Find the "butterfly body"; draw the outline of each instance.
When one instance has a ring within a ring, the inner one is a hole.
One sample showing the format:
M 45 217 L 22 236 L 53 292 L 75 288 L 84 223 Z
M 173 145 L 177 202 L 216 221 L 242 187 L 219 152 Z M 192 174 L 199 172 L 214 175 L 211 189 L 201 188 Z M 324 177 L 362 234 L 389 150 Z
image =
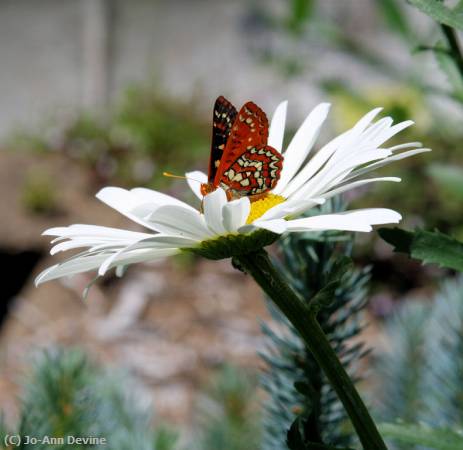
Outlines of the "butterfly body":
M 229 199 L 238 198 L 244 196 L 260 196 L 275 187 L 279 179 L 282 168 L 283 157 L 278 151 L 267 145 L 268 133 L 268 121 L 264 112 L 252 102 L 248 102 L 237 112 L 233 105 L 223 97 L 219 97 L 216 101 L 214 106 L 211 154 L 209 166 L 208 183 L 201 184 L 201 191 L 204 196 L 220 187 L 225 190 Z

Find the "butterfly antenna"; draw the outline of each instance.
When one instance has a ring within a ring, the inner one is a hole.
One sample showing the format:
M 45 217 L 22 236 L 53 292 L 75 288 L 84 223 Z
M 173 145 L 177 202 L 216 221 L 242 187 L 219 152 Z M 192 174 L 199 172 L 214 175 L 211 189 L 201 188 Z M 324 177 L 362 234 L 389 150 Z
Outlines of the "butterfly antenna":
M 202 182 L 193 178 L 188 177 L 184 176 L 176 175 L 169 172 L 163 172 L 163 176 L 172 178 L 183 179 L 194 181 L 202 184 Z

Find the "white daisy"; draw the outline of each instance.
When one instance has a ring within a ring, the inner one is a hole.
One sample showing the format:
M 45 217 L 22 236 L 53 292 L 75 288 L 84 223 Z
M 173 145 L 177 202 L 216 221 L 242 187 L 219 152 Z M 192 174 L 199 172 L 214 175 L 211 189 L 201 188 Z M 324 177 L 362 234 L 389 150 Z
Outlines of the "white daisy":
M 308 158 L 331 106 L 324 102 L 313 109 L 294 136 L 286 150 L 282 151 L 287 105 L 285 101 L 277 107 L 270 125 L 268 144 L 283 153 L 284 161 L 280 180 L 274 189 L 263 198 L 252 203 L 248 197 L 228 201 L 224 190 L 220 188 L 202 198 L 199 184 L 207 181 L 207 175 L 197 170 L 186 174 L 189 186 L 203 203 L 202 210 L 163 193 L 144 188 L 128 190 L 116 187 L 106 187 L 96 195 L 98 199 L 149 230 L 144 233 L 99 226 L 79 224 L 48 229 L 42 234 L 55 237 L 51 254 L 70 249 L 85 248 L 82 252 L 42 272 L 36 279 L 36 284 L 85 271 L 97 270 L 100 277 L 113 267 L 120 274 L 124 266 L 135 262 L 150 261 L 173 255 L 187 249 L 200 252 L 204 249 L 212 249 L 212 253 L 201 252 L 211 257 L 232 256 L 234 247 L 238 246 L 240 251 L 253 250 L 253 246 L 268 245 L 281 233 L 317 230 L 337 230 L 370 232 L 373 225 L 398 223 L 402 217 L 396 211 L 380 208 L 353 210 L 335 214 L 315 214 L 308 217 L 296 218 L 306 211 L 347 190 L 369 183 L 380 181 L 400 182 L 398 177 L 361 178 L 367 173 L 391 162 L 427 151 L 417 141 L 387 148 L 382 146 L 390 138 L 414 122 L 406 121 L 393 125 L 393 121 L 389 116 L 371 123 L 381 109 L 374 109 L 358 121 L 356 125 L 324 146 L 310 158 Z M 219 246 L 221 251 L 213 253 Z

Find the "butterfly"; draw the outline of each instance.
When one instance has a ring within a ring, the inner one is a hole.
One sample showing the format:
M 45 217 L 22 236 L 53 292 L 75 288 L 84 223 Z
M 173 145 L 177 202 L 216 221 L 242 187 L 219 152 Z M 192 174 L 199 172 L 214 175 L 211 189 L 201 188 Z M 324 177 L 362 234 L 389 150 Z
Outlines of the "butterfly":
M 227 100 L 221 95 L 215 102 L 213 113 L 212 140 L 208 176 L 208 182 L 201 185 L 201 192 L 203 196 L 221 187 L 226 191 L 228 200 L 245 196 L 258 197 L 275 187 L 280 177 L 283 163 L 283 156 L 275 149 L 267 144 L 269 126 L 266 114 L 254 102 L 246 102 L 239 111 Z

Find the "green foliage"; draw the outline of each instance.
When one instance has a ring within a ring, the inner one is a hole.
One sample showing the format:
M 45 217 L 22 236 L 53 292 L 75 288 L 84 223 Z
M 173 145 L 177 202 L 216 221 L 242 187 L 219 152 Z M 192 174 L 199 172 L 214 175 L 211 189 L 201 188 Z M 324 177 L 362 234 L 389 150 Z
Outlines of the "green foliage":
M 104 163 L 106 158 L 112 153 L 113 140 L 109 129 L 104 121 L 88 112 L 81 112 L 74 117 L 67 123 L 57 125 L 65 127 L 60 132 L 60 138 L 54 143 L 49 141 L 50 146 L 48 149 L 60 151 L 72 158 L 80 161 L 92 167 L 100 163 Z
M 445 282 L 431 304 L 427 305 L 422 302 L 407 302 L 389 324 L 388 335 L 391 351 L 381 357 L 377 367 L 380 407 L 378 412 L 383 421 L 394 422 L 399 418 L 409 424 L 423 423 L 429 427 L 446 429 L 459 430 L 463 429 L 463 386 L 461 382 L 463 375 L 463 277 Z M 460 448 L 460 445 L 443 447 L 447 441 L 439 438 L 446 434 L 450 442 L 458 437 L 456 432 L 418 428 L 414 425 L 388 425 L 382 431 L 387 435 L 408 444 L 402 448 L 409 450 L 412 443 L 434 448 Z M 460 434 L 458 443 L 463 439 Z
M 461 74 L 453 56 L 445 46 L 444 48 L 440 41 L 435 48 L 432 49 L 437 62 L 438 62 L 440 68 L 447 78 L 449 84 L 452 90 L 455 97 L 461 101 L 463 101 L 463 80 Z
M 261 39 L 264 50 L 272 55 L 271 62 L 282 62 L 291 57 L 297 61 L 310 61 L 311 49 L 315 47 L 342 54 L 348 59 L 378 73 L 382 79 L 387 78 L 388 82 L 376 82 L 367 86 L 347 80 L 341 74 L 327 75 L 320 78 L 320 87 L 333 98 L 333 112 L 336 128 L 339 132 L 343 131 L 368 110 L 380 105 L 384 107 L 384 114 L 393 116 L 395 121 L 412 119 L 417 123 L 400 134 L 400 141 L 421 141 L 428 147 L 434 149 L 432 153 L 398 162 L 389 168 L 384 168 L 382 174 L 403 177 L 400 187 L 384 183 L 373 188 L 368 195 L 356 201 L 352 206 L 356 208 L 392 204 L 400 211 L 407 212 L 408 216 L 419 221 L 426 217 L 427 228 L 438 228 L 463 240 L 463 227 L 460 219 L 463 209 L 452 198 L 442 195 L 441 189 L 433 189 L 433 183 L 427 183 L 427 167 L 432 162 L 446 162 L 461 166 L 461 128 L 457 114 L 436 105 L 435 97 L 463 103 L 462 60 L 455 30 L 443 30 L 447 25 L 434 24 L 430 21 L 421 28 L 414 25 L 416 14 L 421 14 L 402 0 L 378 0 L 370 3 L 370 15 L 382 19 L 384 26 L 379 31 L 389 38 L 393 32 L 407 48 L 396 49 L 400 54 L 409 51 L 416 54 L 418 50 L 431 50 L 449 81 L 449 89 L 439 81 L 442 77 L 421 76 L 429 70 L 417 57 L 412 64 L 398 65 L 387 53 L 374 51 L 361 33 L 345 25 L 348 21 L 339 21 L 343 9 L 354 16 L 357 6 L 338 5 L 331 8 L 324 8 L 321 1 L 315 1 L 311 14 L 300 28 L 303 32 L 296 36 L 280 29 L 280 40 L 287 39 L 286 45 L 271 45 L 272 40 Z M 449 1 L 447 5 L 458 4 L 452 9 L 438 0 L 427 2 L 449 13 L 453 19 L 463 17 L 463 2 Z M 293 74 L 299 77 L 307 77 L 313 68 L 306 62 L 301 71 Z M 294 10 L 292 2 L 286 2 L 286 15 L 291 15 Z M 443 36 L 436 41 L 436 33 L 440 30 Z M 278 18 L 278 10 L 273 15 Z M 403 191 L 408 195 L 399 195 Z
M 424 446 L 439 450 L 454 450 L 463 448 L 463 434 L 450 429 L 434 429 L 421 425 L 397 424 L 391 424 L 381 424 L 379 427 L 380 432 L 386 437 L 388 437 L 395 441 L 407 444 Z
M 305 25 L 312 15 L 314 6 L 314 0 L 291 0 L 291 5 L 290 16 L 288 20 L 288 29 L 292 32 L 296 34 L 302 33 L 304 25 Z
M 441 0 L 409 0 L 410 3 L 438 22 L 440 26 L 445 42 L 439 41 L 436 46 L 426 47 L 422 49 L 433 51 L 440 68 L 446 76 L 452 89 L 453 98 L 463 103 L 463 57 L 457 35 L 456 29 L 463 29 L 463 12 L 461 0 L 453 9 L 447 7 Z
M 442 24 L 444 24 L 456 29 L 463 30 L 463 13 L 459 10 L 453 10 L 445 5 L 442 1 L 438 0 L 406 0 L 411 4 L 433 19 Z
M 261 432 L 259 425 L 259 419 L 256 409 L 256 381 L 254 377 L 245 371 L 226 365 L 212 382 L 210 387 L 205 393 L 204 403 L 201 409 L 201 428 L 198 447 L 199 450 L 215 450 L 219 449 L 234 450 L 256 450 L 260 448 Z
M 438 231 L 431 232 L 423 230 L 407 231 L 396 227 L 394 228 L 382 228 L 378 230 L 379 235 L 387 242 L 394 246 L 394 251 L 399 252 L 406 253 L 412 258 L 420 260 L 427 264 L 435 264 L 460 271 L 463 271 L 463 243 L 449 236 Z
M 170 428 L 165 426 L 160 426 L 155 430 L 154 448 L 157 450 L 173 450 L 177 448 L 176 444 L 178 439 L 178 434 Z
M 463 168 L 457 167 L 452 165 L 435 163 L 430 165 L 428 172 L 436 185 L 442 192 L 442 197 L 445 196 L 453 198 L 458 202 L 463 202 Z
M 377 3 L 379 11 L 381 12 L 386 22 L 390 27 L 390 28 L 398 33 L 403 37 L 408 39 L 410 36 L 412 28 L 408 22 L 406 15 L 404 13 L 400 0 L 379 0 Z
M 417 124 L 404 131 L 397 143 L 405 141 L 423 141 L 426 147 L 432 148 L 432 152 L 397 162 L 380 170 L 383 176 L 397 176 L 403 179 L 399 186 L 381 182 L 370 189 L 368 194 L 352 201 L 351 206 L 355 208 L 374 207 L 378 205 L 393 205 L 399 211 L 406 213 L 410 220 L 422 221 L 426 217 L 426 226 L 432 229 L 438 228 L 459 238 L 463 238 L 463 229 L 461 221 L 462 202 L 456 199 L 456 192 L 448 193 L 437 182 L 429 171 L 430 166 L 439 165 L 444 161 L 455 167 L 461 166 L 461 138 L 460 127 L 453 115 L 443 116 L 439 114 L 437 109 L 429 110 L 424 93 L 407 85 L 394 86 L 387 89 L 379 87 L 373 90 L 355 90 L 341 83 L 332 82 L 324 84 L 333 98 L 333 115 L 338 131 L 343 130 L 350 126 L 366 111 L 378 105 L 384 106 L 384 115 L 390 115 L 396 122 L 413 118 Z M 399 195 L 405 191 L 408 195 Z
M 417 412 L 422 407 L 421 388 L 418 381 L 422 379 L 425 358 L 423 344 L 426 333 L 426 324 L 429 311 L 421 302 L 407 302 L 398 314 L 388 324 L 387 330 L 391 351 L 384 355 L 379 360 L 376 368 L 380 375 L 379 379 L 381 402 L 379 413 L 383 420 L 395 420 L 400 419 L 409 422 L 416 420 Z
M 463 375 L 463 278 L 461 274 L 457 279 L 444 283 L 439 293 L 434 299 L 433 306 L 426 329 L 426 335 L 424 343 L 424 349 L 426 357 L 426 364 L 422 372 L 423 391 L 422 395 L 424 407 L 418 418 L 431 426 L 448 426 L 463 430 L 463 387 L 462 383 Z
M 226 365 L 203 392 L 204 404 L 197 411 L 201 417 L 200 430 L 196 436 L 198 440 L 185 447 L 178 445 L 178 434 L 169 427 L 162 424 L 153 429 L 152 415 L 148 409 L 137 406 L 137 398 L 128 392 L 127 386 L 132 386 L 127 376 L 107 373 L 93 363 L 81 351 L 70 349 L 45 352 L 34 362 L 32 372 L 25 380 L 21 402 L 19 425 L 9 430 L 0 416 L 0 449 L 6 434 L 37 437 L 99 437 L 107 439 L 106 447 L 112 450 L 174 450 L 182 448 L 205 450 L 259 450 L 261 437 L 260 422 L 257 408 L 256 389 L 257 379 L 251 373 Z M 38 443 L 20 447 L 35 450 L 49 450 L 52 446 Z M 94 444 L 71 446 L 81 450 L 95 448 Z M 52 449 L 65 450 L 69 445 L 54 444 Z
M 21 202 L 22 206 L 29 212 L 37 215 L 50 214 L 56 212 L 57 208 L 56 186 L 54 185 L 52 180 L 47 174 L 40 172 L 29 172 L 26 176 L 23 186 L 22 185 Z
M 208 149 L 209 130 L 206 124 L 198 119 L 199 113 L 195 110 L 193 102 L 180 102 L 161 95 L 155 87 L 148 85 L 135 85 L 126 90 L 125 96 L 115 112 L 111 131 L 121 142 L 125 142 L 128 147 L 151 157 L 155 163 L 160 169 L 156 175 L 160 176 L 160 170 L 182 170 L 189 168 L 192 163 Z
M 276 330 L 264 324 L 263 329 L 268 339 L 268 350 L 261 355 L 269 367 L 261 383 L 270 396 L 265 407 L 263 450 L 280 450 L 285 448 L 286 432 L 293 426 L 288 436 L 289 442 L 296 449 L 298 441 L 311 442 L 318 446 L 306 448 L 320 448 L 324 445 L 345 446 L 351 444 L 352 436 L 344 410 L 333 390 L 311 354 L 293 329 L 278 311 L 269 306 L 272 314 L 282 329 Z M 365 352 L 363 344 L 350 345 L 350 339 L 358 335 L 361 329 L 361 312 L 366 302 L 366 286 L 369 279 L 368 270 L 361 271 L 351 268 L 346 262 L 345 255 L 350 255 L 350 244 L 322 234 L 299 233 L 286 236 L 280 246 L 284 259 L 280 268 L 294 290 L 310 303 L 316 301 L 321 307 L 318 314 L 319 322 L 344 365 L 352 377 L 357 378 L 356 365 Z
M 9 133 L 9 134 L 3 143 L 3 147 L 16 151 L 25 151 L 41 155 L 50 151 L 50 146 L 43 134 L 44 130 L 40 126 L 40 130 L 34 130 L 26 129 L 22 127 L 18 127 Z
M 15 432 L 22 436 L 45 437 L 99 437 L 107 439 L 107 447 L 113 450 L 125 450 L 130 447 L 142 450 L 173 450 L 174 440 L 171 433 L 168 440 L 165 430 L 157 434 L 150 426 L 151 415 L 146 410 L 136 406 L 136 402 L 121 389 L 122 385 L 127 386 L 127 380 L 103 372 L 95 366 L 78 350 L 61 350 L 46 353 L 36 361 L 33 371 L 26 383 L 21 406 L 19 426 Z M 31 449 L 49 449 L 48 445 L 36 444 L 26 446 Z M 93 444 L 74 446 L 79 449 L 94 448 Z M 69 446 L 56 444 L 53 448 L 65 450 Z M 156 443 L 163 444 L 156 447 Z
M 97 182 L 106 182 L 115 178 L 119 183 L 148 185 L 158 187 L 169 182 L 162 175 L 163 170 L 181 173 L 190 168 L 208 147 L 210 130 L 207 121 L 203 121 L 193 102 L 175 99 L 160 93 L 159 89 L 151 83 L 131 85 L 124 93 L 120 101 L 113 106 L 104 119 L 86 111 L 77 113 L 66 119 L 61 118 L 49 119 L 36 131 L 24 130 L 15 132 L 8 142 L 9 149 L 46 153 L 51 151 L 60 153 L 91 168 Z
M 305 432 L 303 422 L 300 417 L 295 420 L 288 431 L 287 435 L 287 439 L 286 443 L 289 450 L 354 450 L 346 447 L 335 447 L 318 443 L 307 443 L 304 438 Z

